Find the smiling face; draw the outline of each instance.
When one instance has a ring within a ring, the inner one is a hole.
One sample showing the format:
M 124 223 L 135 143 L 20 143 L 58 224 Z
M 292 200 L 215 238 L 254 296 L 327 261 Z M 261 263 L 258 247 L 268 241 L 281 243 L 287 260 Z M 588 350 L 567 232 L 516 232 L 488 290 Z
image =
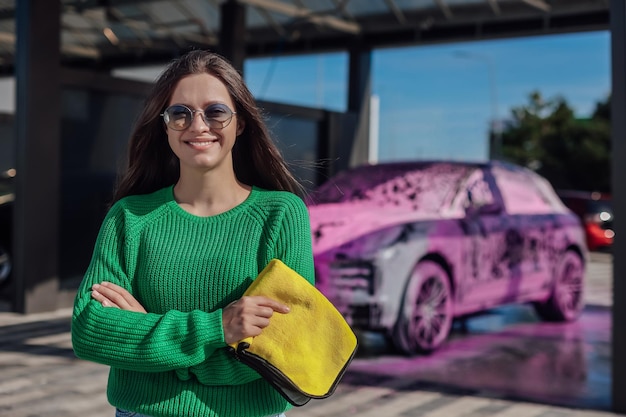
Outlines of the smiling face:
M 186 130 L 176 130 L 166 127 L 169 145 L 180 161 L 181 176 L 185 173 L 197 172 L 202 173 L 213 171 L 234 175 L 232 163 L 232 149 L 235 143 L 237 135 L 244 129 L 236 114 L 225 128 L 212 128 L 205 123 L 202 114 L 203 110 L 209 106 L 222 103 L 235 112 L 235 105 L 225 85 L 217 78 L 209 74 L 204 73 L 186 76 L 179 81 L 171 96 L 168 106 L 176 104 L 184 105 L 192 110 L 200 110 L 194 112 L 191 124 Z

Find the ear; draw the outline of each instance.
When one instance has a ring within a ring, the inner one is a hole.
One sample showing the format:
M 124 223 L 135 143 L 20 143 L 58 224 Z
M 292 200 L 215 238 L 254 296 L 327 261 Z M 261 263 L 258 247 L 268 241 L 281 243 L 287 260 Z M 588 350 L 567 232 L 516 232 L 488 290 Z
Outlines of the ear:
M 238 136 L 242 134 L 245 129 L 245 122 L 242 120 L 237 119 L 237 128 L 236 135 Z

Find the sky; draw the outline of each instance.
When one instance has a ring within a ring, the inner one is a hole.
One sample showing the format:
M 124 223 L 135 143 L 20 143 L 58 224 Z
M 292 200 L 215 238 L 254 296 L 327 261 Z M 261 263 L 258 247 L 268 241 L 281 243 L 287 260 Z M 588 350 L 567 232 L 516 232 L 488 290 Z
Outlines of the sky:
M 464 160 L 488 160 L 487 138 L 490 121 L 509 118 L 512 108 L 527 105 L 529 94 L 538 90 L 545 99 L 563 97 L 579 117 L 588 117 L 593 111 L 597 102 L 605 100 L 610 92 L 610 32 L 604 31 L 562 35 L 553 35 L 501 40 L 375 50 L 373 54 L 372 91 L 380 99 L 379 161 L 438 158 Z M 259 99 L 344 111 L 347 105 L 348 54 L 321 55 L 247 60 L 244 71 L 248 85 L 255 96 Z
M 488 130 L 491 119 L 507 119 L 513 108 L 527 104 L 529 95 L 538 90 L 546 99 L 563 97 L 579 117 L 588 117 L 593 111 L 597 102 L 605 100 L 610 92 L 610 32 L 603 31 L 573 34 L 544 36 L 374 50 L 372 58 L 372 93 L 380 98 L 378 161 L 422 159 L 488 160 Z M 348 75 L 348 55 L 344 53 L 331 54 L 266 58 L 246 60 L 244 74 L 249 87 L 257 99 L 282 102 L 345 112 L 347 107 Z M 0 111 L 12 112 L 14 108 L 14 84 L 9 80 L 0 80 Z M 161 72 L 159 67 L 136 71 L 119 71 L 117 75 L 151 81 Z

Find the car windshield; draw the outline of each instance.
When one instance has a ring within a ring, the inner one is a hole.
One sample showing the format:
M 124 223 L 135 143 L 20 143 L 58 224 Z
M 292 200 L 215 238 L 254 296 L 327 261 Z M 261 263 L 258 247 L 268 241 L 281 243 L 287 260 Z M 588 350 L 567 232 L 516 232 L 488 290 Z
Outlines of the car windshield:
M 437 212 L 450 201 L 452 195 L 456 193 L 463 179 L 477 167 L 452 163 L 401 163 L 364 166 L 343 172 L 332 178 L 310 194 L 308 200 L 309 204 L 343 203 L 352 202 L 366 203 L 387 208 L 399 208 L 431 212 Z

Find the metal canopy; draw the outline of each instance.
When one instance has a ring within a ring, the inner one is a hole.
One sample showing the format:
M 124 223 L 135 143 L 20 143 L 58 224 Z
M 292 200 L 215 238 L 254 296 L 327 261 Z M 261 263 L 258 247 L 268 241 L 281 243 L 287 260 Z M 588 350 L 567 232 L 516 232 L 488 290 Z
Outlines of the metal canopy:
M 114 67 L 139 65 L 166 61 L 191 48 L 220 49 L 220 14 L 224 3 L 232 1 L 246 6 L 245 48 L 247 57 L 313 53 L 345 50 L 357 41 L 362 48 L 370 49 L 396 46 L 609 29 L 609 0 L 168 0 L 61 0 L 61 59 L 64 66 L 107 70 Z M 13 74 L 15 57 L 15 0 L 0 0 L 0 73 Z

